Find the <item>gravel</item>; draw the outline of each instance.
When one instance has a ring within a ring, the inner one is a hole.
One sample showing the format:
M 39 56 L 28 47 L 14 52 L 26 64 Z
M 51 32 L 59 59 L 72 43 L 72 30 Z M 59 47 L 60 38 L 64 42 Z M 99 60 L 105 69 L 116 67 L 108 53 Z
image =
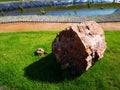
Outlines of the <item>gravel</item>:
M 65 22 L 69 22 L 73 23 L 76 22 L 91 21 L 92 20 L 98 22 L 109 22 L 113 21 L 116 22 L 120 21 L 120 14 L 118 13 L 116 14 L 106 15 L 92 16 L 47 16 L 33 15 L 28 15 L 14 16 L 0 16 L 0 23 L 13 22 L 60 22 L 64 23 Z

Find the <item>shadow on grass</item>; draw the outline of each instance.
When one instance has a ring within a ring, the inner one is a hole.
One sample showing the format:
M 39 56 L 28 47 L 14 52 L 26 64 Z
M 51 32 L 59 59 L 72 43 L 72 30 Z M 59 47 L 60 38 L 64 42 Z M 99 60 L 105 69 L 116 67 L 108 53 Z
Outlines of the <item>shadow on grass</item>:
M 56 83 L 64 81 L 65 79 L 70 80 L 74 79 L 76 77 L 81 75 L 79 73 L 79 75 L 74 72 L 70 70 L 62 70 L 60 69 L 60 65 L 58 64 L 57 63 L 54 55 L 52 53 L 50 54 L 36 62 L 35 62 L 28 66 L 24 69 L 25 71 L 25 76 L 30 79 L 33 80 L 35 80 L 45 82 L 49 82 Z

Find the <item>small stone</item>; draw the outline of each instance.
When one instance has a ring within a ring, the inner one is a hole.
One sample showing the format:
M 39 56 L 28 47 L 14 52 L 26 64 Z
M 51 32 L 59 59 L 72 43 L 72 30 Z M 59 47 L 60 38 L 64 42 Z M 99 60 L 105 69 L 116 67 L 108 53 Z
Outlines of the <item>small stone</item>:
M 36 52 L 37 55 L 46 55 L 48 53 L 44 51 L 45 50 L 41 48 L 38 48 Z
M 3 90 L 1 86 L 0 89 L 1 90 Z

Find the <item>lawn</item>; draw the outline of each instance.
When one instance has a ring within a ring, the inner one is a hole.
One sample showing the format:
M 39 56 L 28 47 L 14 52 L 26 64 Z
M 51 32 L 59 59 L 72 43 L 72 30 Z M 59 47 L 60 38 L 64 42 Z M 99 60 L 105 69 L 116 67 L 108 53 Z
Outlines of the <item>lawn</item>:
M 61 71 L 59 66 L 56 62 L 54 55 L 51 52 L 51 44 L 53 40 L 58 32 L 59 31 L 40 31 L 38 32 L 26 32 L 6 33 L 0 33 L 0 90 L 1 90 L 1 88 L 4 90 L 120 90 L 120 69 L 119 71 L 120 65 L 120 31 L 107 31 L 105 32 L 107 44 L 107 49 L 105 53 L 104 58 L 100 61 L 99 61 L 92 67 L 86 72 L 79 76 L 74 77 L 69 75 L 69 72 L 65 71 Z M 37 48 L 38 48 L 41 47 L 45 49 L 48 53 L 48 55 L 46 56 L 36 56 L 34 52 L 35 52 Z

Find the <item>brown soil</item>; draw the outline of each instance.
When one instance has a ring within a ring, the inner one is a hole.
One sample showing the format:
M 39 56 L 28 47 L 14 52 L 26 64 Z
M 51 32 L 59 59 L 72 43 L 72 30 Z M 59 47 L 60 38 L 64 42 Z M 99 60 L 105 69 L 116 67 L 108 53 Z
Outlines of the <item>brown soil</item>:
M 32 22 L 20 22 L 16 23 L 0 23 L 0 32 L 15 32 L 28 31 L 32 31 L 47 30 L 62 30 L 67 27 L 74 24 L 78 24 L 76 23 L 46 23 L 36 22 L 38 23 Z M 101 25 L 104 30 L 109 30 L 113 31 L 120 30 L 120 22 L 109 22 L 105 23 L 98 23 Z

